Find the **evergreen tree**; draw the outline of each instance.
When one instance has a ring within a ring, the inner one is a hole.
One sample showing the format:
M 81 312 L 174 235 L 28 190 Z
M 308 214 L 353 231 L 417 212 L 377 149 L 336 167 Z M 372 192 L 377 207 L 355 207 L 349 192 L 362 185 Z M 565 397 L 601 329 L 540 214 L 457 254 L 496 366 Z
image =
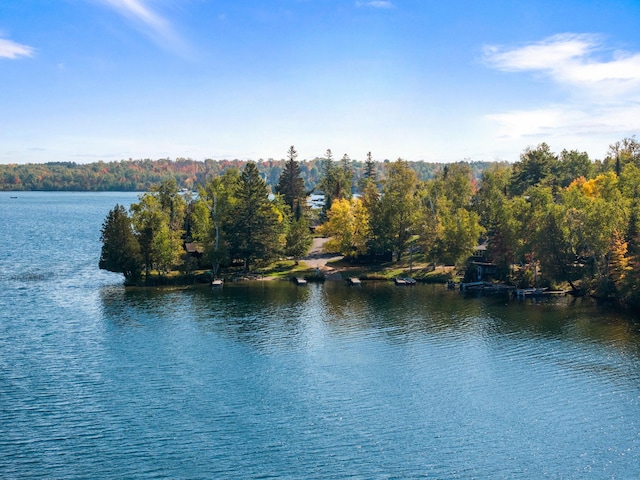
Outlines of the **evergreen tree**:
M 368 190 L 370 185 L 374 188 L 378 187 L 377 186 L 377 175 L 374 163 L 371 156 L 371 152 L 367 152 L 367 160 L 365 160 L 364 168 L 363 173 L 358 182 L 358 188 L 361 194 Z
M 520 161 L 513 164 L 513 173 L 511 185 L 511 190 L 514 195 L 522 195 L 530 186 L 536 186 L 541 184 L 545 185 L 558 181 L 552 174 L 557 171 L 558 159 L 546 143 L 542 143 L 535 149 L 528 148 L 520 157 Z
M 127 281 L 133 281 L 140 277 L 142 265 L 141 264 L 140 247 L 132 229 L 131 221 L 124 207 L 117 204 L 108 214 L 106 219 L 103 224 L 101 232 L 101 240 L 103 244 L 99 261 L 99 268 L 109 271 L 119 273 L 123 273 Z
M 236 194 L 237 201 L 232 210 L 233 223 L 229 225 L 227 234 L 232 257 L 243 259 L 247 270 L 250 268 L 251 263 L 258 259 L 268 260 L 281 253 L 283 245 L 283 224 L 281 214 L 269 200 L 267 187 L 265 182 L 261 177 L 254 162 L 248 162 L 242 172 L 238 190 Z
M 345 154 L 342 160 L 342 165 L 336 165 L 333 160 L 333 155 L 330 149 L 328 149 L 325 156 L 325 160 L 323 164 L 323 175 L 318 186 L 324 193 L 325 197 L 325 203 L 323 209 L 323 217 L 326 218 L 326 214 L 331 207 L 333 201 L 340 199 L 349 199 L 352 195 L 352 185 L 353 173 L 351 168 L 349 155 Z
M 340 173 L 340 177 L 339 181 L 342 183 L 341 188 L 342 193 L 341 198 L 351 198 L 353 190 L 353 170 L 351 164 L 351 160 L 348 154 L 344 153 L 342 160 L 342 168 Z
M 280 176 L 275 191 L 283 196 L 285 202 L 294 213 L 296 210 L 296 206 L 302 203 L 306 196 L 304 180 L 302 178 L 299 165 L 296 161 L 297 153 L 293 145 L 287 152 L 288 159 Z
M 333 155 L 331 149 L 327 149 L 322 167 L 322 177 L 318 185 L 324 194 L 324 203 L 322 213 L 325 218 L 327 213 L 330 209 L 333 201 L 334 200 L 333 195 L 335 179 L 335 166 L 333 160 Z
M 365 162 L 365 169 L 364 174 L 365 178 L 372 180 L 375 184 L 377 177 L 374 160 L 373 162 L 372 158 L 372 155 L 370 151 L 367 154 L 367 158 Z
M 285 254 L 294 258 L 297 264 L 298 258 L 302 257 L 307 254 L 312 245 L 313 239 L 310 231 L 308 218 L 301 213 L 301 209 L 298 207 L 298 213 L 294 213 L 292 218 L 288 226 L 286 236 Z

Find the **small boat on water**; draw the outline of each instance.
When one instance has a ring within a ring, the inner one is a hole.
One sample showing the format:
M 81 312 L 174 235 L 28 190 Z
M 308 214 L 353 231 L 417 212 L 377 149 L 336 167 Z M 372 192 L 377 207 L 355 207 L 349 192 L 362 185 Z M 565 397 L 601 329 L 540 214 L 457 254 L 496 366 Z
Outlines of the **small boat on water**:
M 307 284 L 307 280 L 301 277 L 296 277 L 295 280 L 296 285 L 301 286 L 306 286 Z
M 349 285 L 356 286 L 361 286 L 361 281 L 359 278 L 355 277 L 350 277 L 348 280 Z
M 219 279 L 216 279 L 211 282 L 211 286 L 214 288 L 222 288 L 223 286 L 223 280 Z

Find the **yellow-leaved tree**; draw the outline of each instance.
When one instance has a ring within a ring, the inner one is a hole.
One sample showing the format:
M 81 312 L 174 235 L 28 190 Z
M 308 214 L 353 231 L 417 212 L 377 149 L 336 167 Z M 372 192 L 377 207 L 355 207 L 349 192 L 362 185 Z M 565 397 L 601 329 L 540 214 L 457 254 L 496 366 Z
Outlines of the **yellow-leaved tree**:
M 327 221 L 317 229 L 317 233 L 330 238 L 324 246 L 325 251 L 350 256 L 366 253 L 367 249 L 367 241 L 369 237 L 369 213 L 363 203 L 359 198 L 353 198 L 349 199 L 340 199 L 334 200 L 330 209 L 327 213 Z

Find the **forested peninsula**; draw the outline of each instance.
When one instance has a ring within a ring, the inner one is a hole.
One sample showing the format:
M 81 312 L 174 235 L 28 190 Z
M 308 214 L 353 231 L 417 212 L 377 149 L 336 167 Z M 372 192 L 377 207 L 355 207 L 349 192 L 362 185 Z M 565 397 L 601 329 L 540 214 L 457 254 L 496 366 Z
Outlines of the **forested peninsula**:
M 128 284 L 144 284 L 166 278 L 175 270 L 193 276 L 198 269 L 209 268 L 208 279 L 239 271 L 247 273 L 288 258 L 294 264 L 309 251 L 313 234 L 330 238 L 325 250 L 339 253 L 352 262 L 404 266 L 409 255 L 416 279 L 442 265 L 453 265 L 449 275 L 464 271 L 468 281 L 479 277 L 520 287 L 543 287 L 566 290 L 573 295 L 586 295 L 638 309 L 640 305 L 640 196 L 640 144 L 632 137 L 611 145 L 604 161 L 592 161 L 585 152 L 563 150 L 556 154 L 544 143 L 524 151 L 516 163 L 489 163 L 478 176 L 468 162 L 438 165 L 427 180 L 416 171 L 415 164 L 399 159 L 393 162 L 375 162 L 370 153 L 361 165 L 346 157 L 336 161 L 331 151 L 314 163 L 319 179 L 311 188 L 301 173 L 304 162 L 298 162 L 296 150 L 292 145 L 273 188 L 269 186 L 257 162 L 245 162 L 241 168 L 233 166 L 193 186 L 198 195 L 182 194 L 174 176 L 151 188 L 128 210 L 117 204 L 103 223 L 100 268 L 123 273 Z M 322 208 L 310 208 L 308 198 L 311 189 L 325 194 Z

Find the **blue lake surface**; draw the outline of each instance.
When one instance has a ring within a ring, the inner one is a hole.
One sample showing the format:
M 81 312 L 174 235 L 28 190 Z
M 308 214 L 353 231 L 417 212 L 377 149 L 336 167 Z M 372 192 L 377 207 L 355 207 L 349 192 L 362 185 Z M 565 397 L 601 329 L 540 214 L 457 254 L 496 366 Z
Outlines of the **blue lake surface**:
M 355 288 L 335 282 L 301 288 L 285 282 L 228 283 L 222 290 L 123 289 L 121 276 L 98 270 L 100 228 L 107 213 L 117 202 L 127 206 L 138 198 L 132 193 L 86 193 L 0 192 L 0 478 L 504 478 L 638 478 L 640 471 L 640 324 L 637 319 L 565 297 L 548 302 L 517 301 L 501 297 L 474 298 L 437 286 L 397 287 L 379 282 Z

